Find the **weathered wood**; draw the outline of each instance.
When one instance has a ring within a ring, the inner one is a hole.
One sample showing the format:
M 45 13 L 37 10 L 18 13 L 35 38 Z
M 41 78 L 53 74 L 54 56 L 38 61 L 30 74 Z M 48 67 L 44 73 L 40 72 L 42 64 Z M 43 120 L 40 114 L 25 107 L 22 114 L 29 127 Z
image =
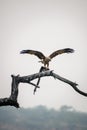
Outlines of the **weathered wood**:
M 10 106 L 8 105 L 13 106 L 15 106 L 13 107 L 19 108 L 19 106 L 18 102 L 9 98 L 4 98 L 0 99 L 0 106 Z
M 35 93 L 37 88 L 41 88 L 38 86 L 40 82 L 40 78 L 48 76 L 51 76 L 62 81 L 63 82 L 64 82 L 70 85 L 70 87 L 71 85 L 73 89 L 80 94 L 84 96 L 87 96 L 87 93 L 84 92 L 78 89 L 77 86 L 78 84 L 67 79 L 60 76 L 56 74 L 51 70 L 47 70 L 47 69 L 43 67 L 42 70 L 39 71 L 39 73 L 37 73 L 30 75 L 26 76 L 22 76 L 22 77 L 18 75 L 17 76 L 11 75 L 12 79 L 11 90 L 11 94 L 9 98 L 6 98 L 0 99 L 0 106 L 5 106 L 10 105 L 18 108 L 19 106 L 18 101 L 17 103 L 18 93 L 18 89 L 19 83 L 28 83 L 34 86 L 35 87 L 34 89 L 34 93 Z M 38 77 L 38 81 L 37 84 L 32 83 L 31 81 L 35 79 L 37 79 Z
M 47 68 L 42 66 L 39 71 L 39 73 L 50 69 Z M 39 85 L 41 78 L 42 77 L 39 77 L 36 85 Z M 38 87 L 36 86 L 34 89 L 33 93 L 34 95 Z

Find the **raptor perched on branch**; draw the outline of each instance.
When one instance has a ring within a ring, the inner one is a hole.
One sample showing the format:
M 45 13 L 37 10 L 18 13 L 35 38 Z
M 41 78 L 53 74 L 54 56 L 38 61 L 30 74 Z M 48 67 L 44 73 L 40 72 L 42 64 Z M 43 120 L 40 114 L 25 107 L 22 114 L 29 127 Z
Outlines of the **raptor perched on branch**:
M 75 51 L 73 49 L 69 48 L 64 48 L 66 49 L 61 49 L 53 52 L 53 53 L 46 57 L 43 53 L 35 50 L 23 50 L 19 53 L 24 54 L 31 54 L 36 56 L 40 59 L 42 60 L 40 61 L 38 62 L 40 62 L 45 65 L 43 66 L 49 68 L 49 63 L 51 60 L 53 58 L 58 55 L 65 53 L 72 53 Z

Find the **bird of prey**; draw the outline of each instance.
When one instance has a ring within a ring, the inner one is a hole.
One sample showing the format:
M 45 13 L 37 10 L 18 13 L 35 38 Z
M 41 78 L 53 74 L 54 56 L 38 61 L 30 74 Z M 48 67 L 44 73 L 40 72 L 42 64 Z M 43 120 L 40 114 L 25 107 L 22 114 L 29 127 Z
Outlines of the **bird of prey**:
M 44 67 L 49 68 L 49 63 L 51 60 L 53 58 L 58 55 L 65 53 L 72 53 L 75 51 L 73 49 L 69 48 L 66 48 L 62 49 L 55 51 L 47 57 L 41 52 L 40 51 L 32 50 L 23 50 L 19 53 L 22 54 L 31 54 L 36 56 L 40 59 L 42 60 L 38 62 L 42 62 L 40 63 L 44 64 Z

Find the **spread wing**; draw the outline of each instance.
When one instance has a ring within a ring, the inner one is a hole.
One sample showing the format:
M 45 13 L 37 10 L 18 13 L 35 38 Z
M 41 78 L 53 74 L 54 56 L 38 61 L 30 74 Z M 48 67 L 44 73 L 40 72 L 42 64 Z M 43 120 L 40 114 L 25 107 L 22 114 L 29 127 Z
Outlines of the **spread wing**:
M 31 54 L 36 56 L 40 59 L 44 59 L 45 57 L 43 53 L 38 51 L 32 50 L 23 50 L 19 53 L 22 54 Z
M 74 50 L 70 48 L 66 48 L 64 49 L 58 50 L 54 52 L 49 56 L 51 59 L 60 54 L 67 53 L 73 53 L 74 51 Z

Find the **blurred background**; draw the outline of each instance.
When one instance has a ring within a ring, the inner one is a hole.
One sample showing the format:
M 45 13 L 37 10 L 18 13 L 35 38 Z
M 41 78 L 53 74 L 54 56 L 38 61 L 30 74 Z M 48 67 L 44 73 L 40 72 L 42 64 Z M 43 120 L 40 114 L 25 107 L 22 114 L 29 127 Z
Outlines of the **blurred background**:
M 20 55 L 20 51 L 24 49 L 34 49 L 42 52 L 46 55 L 48 55 L 54 51 L 59 49 L 66 48 L 72 48 L 76 51 L 72 54 L 64 54 L 54 58 L 50 64 L 50 69 L 54 70 L 57 74 L 79 84 L 79 89 L 87 93 L 87 58 L 86 60 L 87 52 L 87 0 L 0 0 L 0 57 L 1 61 L 0 68 L 0 98 L 9 97 L 11 90 L 11 82 L 12 80 L 10 75 L 13 74 L 15 75 L 20 74 L 21 76 L 33 74 L 38 72 L 41 66 L 37 57 L 29 55 Z M 87 98 L 79 94 L 75 91 L 68 85 L 58 80 L 54 80 L 54 78 L 50 77 L 46 77 L 41 79 L 40 86 L 40 90 L 39 88 L 34 96 L 33 93 L 33 86 L 28 84 L 20 84 L 19 88 L 19 92 L 18 101 L 21 107 L 28 108 L 35 107 L 38 105 L 44 105 L 48 108 L 60 109 L 61 106 L 65 105 L 74 107 L 77 111 L 87 112 Z M 38 82 L 35 79 L 34 83 Z

